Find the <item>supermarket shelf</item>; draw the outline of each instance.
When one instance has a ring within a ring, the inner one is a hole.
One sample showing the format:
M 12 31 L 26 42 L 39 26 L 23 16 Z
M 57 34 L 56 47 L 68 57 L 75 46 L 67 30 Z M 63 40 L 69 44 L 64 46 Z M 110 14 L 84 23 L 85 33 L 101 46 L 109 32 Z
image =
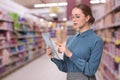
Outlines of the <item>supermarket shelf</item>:
M 23 25 L 28 25 L 29 27 L 29 23 L 21 22 L 17 22 Z
M 18 39 L 25 38 L 32 38 L 36 36 L 32 35 L 28 36 L 24 35 L 26 36 L 21 36 L 11 37 L 14 38 Z
M 120 4 L 114 7 L 103 16 L 95 21 L 96 24 L 98 22 L 107 16 L 109 14 L 116 11 L 120 11 Z
M 10 46 L 8 45 L 3 45 L 5 46 L 0 46 L 0 50 L 3 49 L 8 48 Z
M 102 73 L 100 70 L 101 69 L 97 70 L 96 77 L 97 80 L 104 80 Z
M 103 76 L 107 78 L 107 80 L 111 80 L 107 74 L 106 75 L 104 71 L 101 67 L 100 70 L 100 71 L 103 75 Z
M 96 27 L 95 25 L 94 29 L 96 32 L 97 33 L 101 36 L 104 42 L 105 49 L 103 51 L 104 55 L 103 56 L 103 60 L 101 61 L 102 65 L 100 67 L 100 71 L 102 74 L 103 77 L 104 75 L 104 79 L 102 80 L 120 80 L 120 72 L 119 74 L 120 70 L 119 72 L 120 64 L 120 60 L 119 51 L 116 50 L 120 49 L 120 47 L 118 47 L 120 45 L 119 42 L 117 47 L 116 44 L 116 40 L 119 40 L 119 36 L 120 22 L 119 16 L 120 10 L 120 5 L 118 0 L 114 1 L 116 0 L 109 0 L 111 1 L 106 1 L 106 4 L 104 6 L 105 10 L 107 10 L 105 14 L 103 14 L 103 16 L 100 15 L 95 22 Z M 95 13 L 98 15 L 100 14 Z M 114 5 L 116 6 L 113 6 Z
M 25 20 L 27 21 L 21 20 L 18 19 L 22 17 L 18 14 L 12 13 L 14 14 L 12 15 L 6 14 L 9 13 L 5 11 L 5 14 L 1 14 L 1 16 L 5 16 L 3 15 L 9 16 L 5 18 L 7 18 L 11 17 L 11 18 L 16 21 L 12 21 L 3 19 L 0 19 L 0 24 L 1 22 L 0 29 L 0 36 L 1 34 L 0 40 L 0 44 L 1 44 L 0 48 L 1 54 L 0 59 L 2 62 L 0 66 L 0 80 L 1 80 L 1 77 L 5 76 L 10 73 L 22 66 L 23 66 L 33 60 L 40 56 L 42 55 L 40 54 L 44 54 L 45 50 L 40 47 L 43 46 L 44 48 L 45 44 L 43 44 L 42 36 L 41 35 L 41 31 L 47 29 L 44 27 L 45 28 L 41 28 L 39 24 L 36 24 L 39 22 L 36 22 L 31 19 L 25 17 Z M 6 53 L 7 53 L 7 55 L 2 55 Z M 15 16 L 12 16 L 15 15 L 17 14 L 16 18 Z M 2 61 L 5 60 L 6 62 Z M 12 18 L 15 17 L 15 19 Z M 28 23 L 29 22 L 31 23 Z
M 0 37 L 0 40 L 5 40 L 7 38 L 3 37 Z
M 13 21 L 2 19 L 0 19 L 0 22 L 8 22 L 13 23 Z
M 120 26 L 120 23 L 119 22 L 115 22 L 114 24 L 109 25 L 99 28 L 93 29 L 96 30 L 100 30 L 110 28 L 112 28 L 115 27 L 113 28 L 118 27 Z
M 0 31 L 8 31 L 10 30 L 6 27 L 2 26 L 1 28 L 0 26 Z
M 113 70 L 111 69 L 107 62 L 103 61 L 102 62 L 113 75 L 114 75 L 117 79 L 119 75 Z M 108 80 L 110 80 L 109 78 Z M 106 76 L 106 75 L 105 74 L 105 76 Z
M 111 58 L 115 59 L 116 57 L 116 56 L 104 49 L 104 51 L 103 49 L 104 53 L 109 54 L 107 55 L 111 56 Z
M 15 31 L 20 32 L 36 32 L 34 30 L 30 30 L 29 28 L 29 30 L 19 29 L 15 29 Z
M 0 78 L 2 78 L 8 75 L 18 69 L 28 64 L 32 61 L 40 57 L 42 54 L 40 55 L 38 57 L 38 55 L 32 59 L 26 62 L 22 63 L 21 64 L 11 68 L 12 69 L 9 69 L 4 73 L 1 75 L 0 74 Z
M 25 43 L 21 43 L 17 44 L 8 45 L 10 44 L 8 44 L 0 47 L 0 49 L 11 48 L 9 47 L 14 47 L 22 45 L 25 45 Z

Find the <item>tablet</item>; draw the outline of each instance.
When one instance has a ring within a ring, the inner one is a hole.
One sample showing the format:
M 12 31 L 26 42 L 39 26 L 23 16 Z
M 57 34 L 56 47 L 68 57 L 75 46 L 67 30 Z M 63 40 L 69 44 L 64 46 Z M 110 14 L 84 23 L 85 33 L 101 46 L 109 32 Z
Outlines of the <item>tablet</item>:
M 43 33 L 41 34 L 46 44 L 47 45 L 51 48 L 54 58 L 60 59 L 57 53 L 57 51 L 53 44 L 49 35 L 47 34 L 49 33 Z

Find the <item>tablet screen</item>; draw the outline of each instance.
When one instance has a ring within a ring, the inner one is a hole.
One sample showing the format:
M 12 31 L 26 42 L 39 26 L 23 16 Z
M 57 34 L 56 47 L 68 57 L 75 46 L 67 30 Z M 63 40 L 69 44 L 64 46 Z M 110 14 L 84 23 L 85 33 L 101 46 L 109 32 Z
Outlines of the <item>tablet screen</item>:
M 47 45 L 51 48 L 53 55 L 55 58 L 60 59 L 54 46 L 49 35 L 47 34 L 49 33 L 42 33 L 42 36 L 46 44 Z

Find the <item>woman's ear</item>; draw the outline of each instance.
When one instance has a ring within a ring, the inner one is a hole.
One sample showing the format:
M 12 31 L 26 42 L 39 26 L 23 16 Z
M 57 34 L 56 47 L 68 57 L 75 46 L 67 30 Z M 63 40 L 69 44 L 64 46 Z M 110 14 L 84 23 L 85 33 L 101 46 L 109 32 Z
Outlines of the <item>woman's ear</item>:
M 89 14 L 87 17 L 86 15 L 86 21 L 88 22 L 90 18 Z

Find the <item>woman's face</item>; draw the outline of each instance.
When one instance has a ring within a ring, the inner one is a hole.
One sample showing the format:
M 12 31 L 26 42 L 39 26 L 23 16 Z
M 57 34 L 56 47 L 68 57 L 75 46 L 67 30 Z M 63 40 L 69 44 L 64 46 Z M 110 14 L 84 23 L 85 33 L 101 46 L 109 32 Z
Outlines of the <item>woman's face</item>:
M 81 28 L 88 22 L 89 18 L 89 17 L 84 15 L 81 9 L 77 8 L 73 8 L 72 13 L 71 20 L 72 18 L 73 24 L 75 29 L 80 29 Z

